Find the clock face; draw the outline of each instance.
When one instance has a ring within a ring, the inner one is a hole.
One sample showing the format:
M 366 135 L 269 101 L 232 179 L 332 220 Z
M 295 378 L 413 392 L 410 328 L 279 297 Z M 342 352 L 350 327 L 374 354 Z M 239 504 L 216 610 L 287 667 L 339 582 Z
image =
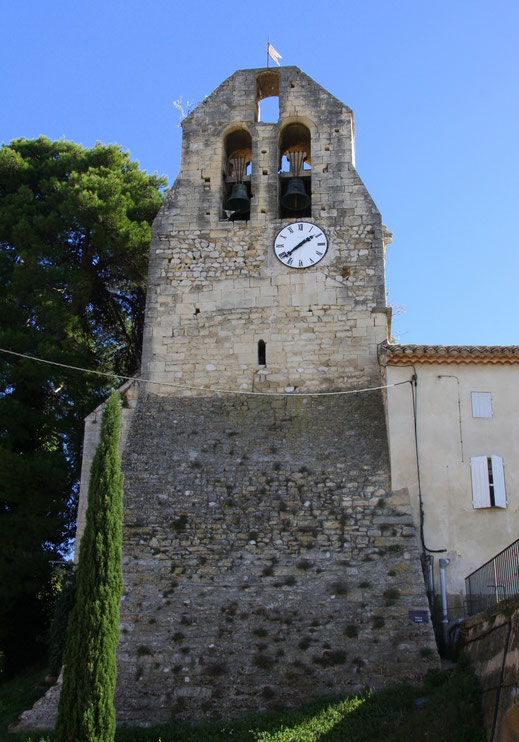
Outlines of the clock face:
M 328 240 L 321 228 L 311 222 L 297 221 L 284 227 L 277 235 L 274 242 L 274 252 L 277 258 L 285 265 L 292 268 L 301 269 L 308 268 L 318 263 L 326 254 L 328 247 Z

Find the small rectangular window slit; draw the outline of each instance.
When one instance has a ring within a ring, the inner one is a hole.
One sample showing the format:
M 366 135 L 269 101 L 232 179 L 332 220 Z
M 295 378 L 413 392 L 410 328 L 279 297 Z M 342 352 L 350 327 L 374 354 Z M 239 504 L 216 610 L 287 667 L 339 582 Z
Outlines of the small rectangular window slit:
M 266 364 L 266 344 L 263 340 L 259 340 L 258 343 L 258 365 L 261 366 L 265 366 Z

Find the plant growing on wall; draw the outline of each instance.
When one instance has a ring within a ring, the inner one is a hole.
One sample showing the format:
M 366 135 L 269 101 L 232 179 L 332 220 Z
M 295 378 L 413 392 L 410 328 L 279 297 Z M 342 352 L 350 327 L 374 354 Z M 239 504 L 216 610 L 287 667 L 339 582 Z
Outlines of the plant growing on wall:
M 123 482 L 118 447 L 120 432 L 120 403 L 118 394 L 113 394 L 107 402 L 103 417 L 100 443 L 93 461 L 89 486 L 85 531 L 81 540 L 78 570 L 76 603 L 70 618 L 66 649 L 62 691 L 59 704 L 56 728 L 57 742 L 112 742 L 115 734 L 115 710 L 113 705 L 116 677 L 116 650 L 119 637 L 119 604 L 123 588 L 121 564 L 122 540 L 122 502 Z

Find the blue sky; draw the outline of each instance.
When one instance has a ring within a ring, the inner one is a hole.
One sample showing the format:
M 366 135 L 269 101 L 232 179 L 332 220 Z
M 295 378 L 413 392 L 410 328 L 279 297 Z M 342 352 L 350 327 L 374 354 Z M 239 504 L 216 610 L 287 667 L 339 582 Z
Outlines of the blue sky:
M 317 1 L 237 3 L 113 0 L 0 0 L 2 24 L 0 99 L 0 142 L 45 135 L 91 146 L 97 141 L 119 143 L 144 169 L 166 175 L 171 185 L 179 169 L 181 129 L 173 100 L 200 101 L 237 69 L 265 66 L 267 37 L 282 56 L 283 64 L 296 65 L 355 111 L 357 168 L 395 238 L 386 255 L 389 301 L 406 308 L 393 324 L 401 342 L 444 344 L 519 344 L 517 288 L 519 273 L 519 242 L 517 220 L 519 197 L 519 3 L 515 0 L 437 0 L 433 3 L 410 0 Z

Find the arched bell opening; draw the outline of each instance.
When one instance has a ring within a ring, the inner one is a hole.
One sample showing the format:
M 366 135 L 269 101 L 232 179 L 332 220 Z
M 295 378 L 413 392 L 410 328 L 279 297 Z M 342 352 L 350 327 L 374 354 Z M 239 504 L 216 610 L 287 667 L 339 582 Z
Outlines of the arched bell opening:
M 246 220 L 250 219 L 251 184 L 252 138 L 246 129 L 239 128 L 232 131 L 224 137 L 223 200 L 222 206 L 224 217 L 230 220 Z
M 256 77 L 256 121 L 265 123 L 270 122 L 277 123 L 279 116 L 279 71 L 268 69 L 258 73 Z M 265 104 L 261 106 L 263 100 Z
M 281 132 L 279 147 L 279 199 L 280 217 L 285 218 L 311 217 L 311 135 L 309 130 L 304 124 L 298 123 L 287 124 Z

